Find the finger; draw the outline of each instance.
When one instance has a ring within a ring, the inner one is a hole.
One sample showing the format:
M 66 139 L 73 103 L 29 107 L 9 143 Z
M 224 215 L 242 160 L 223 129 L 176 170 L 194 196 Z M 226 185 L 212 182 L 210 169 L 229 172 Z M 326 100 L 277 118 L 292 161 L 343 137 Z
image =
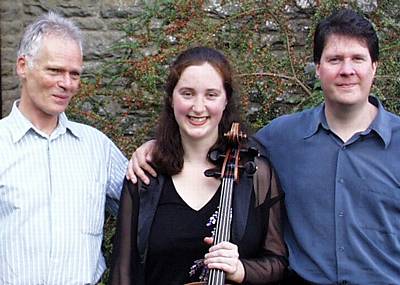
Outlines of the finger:
M 135 174 L 138 178 L 142 180 L 142 182 L 148 185 L 150 182 L 149 178 L 148 178 L 143 169 L 145 169 L 140 166 L 137 159 L 133 160 L 132 161 L 132 167 Z
M 211 252 L 219 250 L 235 250 L 237 253 L 237 247 L 236 245 L 229 242 L 221 242 L 209 248 L 209 252 Z
M 238 252 L 236 250 L 230 249 L 217 249 L 219 250 L 210 251 L 209 253 L 205 254 L 205 259 L 219 258 L 219 257 L 224 258 L 238 258 L 239 256 Z
M 132 181 L 132 183 L 136 184 L 137 182 L 137 178 L 133 170 L 133 165 L 132 160 L 129 160 L 129 161 L 126 173 L 126 177 L 127 179 Z
M 147 176 L 144 172 L 145 171 L 146 171 L 155 178 L 157 175 L 156 171 L 153 169 L 149 162 L 153 161 L 152 160 L 152 153 L 156 143 L 155 139 L 150 141 L 146 142 L 142 145 L 132 154 L 132 158 L 131 159 L 133 162 L 133 169 L 137 177 L 138 176 L 144 182 L 150 181 L 149 180 Z
M 213 257 L 215 258 L 208 259 L 203 262 L 207 265 L 208 269 L 218 269 L 222 270 L 227 273 L 231 274 L 235 272 L 237 269 L 238 259 L 233 258 L 217 257 Z
M 149 180 L 147 174 L 144 172 L 146 172 L 154 177 L 158 176 L 156 172 L 150 164 L 146 159 L 146 157 L 142 156 L 137 156 L 137 158 L 134 162 L 133 160 L 133 168 L 137 176 L 144 181 L 144 179 Z
M 219 269 L 227 273 L 231 273 L 235 272 L 235 267 L 234 269 L 231 265 L 224 263 L 211 263 L 206 266 L 210 269 Z
M 152 156 L 149 154 L 147 154 L 145 159 L 145 163 L 141 164 L 141 167 L 147 171 L 151 176 L 155 177 L 157 176 L 157 172 L 155 170 L 151 165 L 152 164 L 148 163 L 152 161 Z
M 213 244 L 213 239 L 214 241 L 213 237 L 205 237 L 203 240 L 206 244 L 211 245 Z

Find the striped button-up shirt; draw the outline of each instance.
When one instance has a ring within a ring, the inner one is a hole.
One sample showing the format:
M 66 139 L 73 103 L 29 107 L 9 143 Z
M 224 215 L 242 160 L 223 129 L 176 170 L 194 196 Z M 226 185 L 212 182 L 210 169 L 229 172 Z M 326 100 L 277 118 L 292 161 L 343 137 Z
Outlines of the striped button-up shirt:
M 117 207 L 127 162 L 125 157 L 112 141 L 99 131 L 89 126 L 69 121 L 64 113 L 60 115 L 58 125 L 51 135 L 47 135 L 36 128 L 22 115 L 15 102 L 11 114 L 0 121 L 0 284 L 45 284 L 49 285 L 64 284 L 94 284 L 99 280 L 105 268 L 104 258 L 101 252 L 105 204 L 115 211 Z

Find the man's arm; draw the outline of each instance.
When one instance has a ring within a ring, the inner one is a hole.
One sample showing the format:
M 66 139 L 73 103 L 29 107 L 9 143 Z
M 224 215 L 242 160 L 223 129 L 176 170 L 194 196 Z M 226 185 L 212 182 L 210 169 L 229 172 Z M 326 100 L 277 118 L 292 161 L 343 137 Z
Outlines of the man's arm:
M 156 172 L 149 163 L 152 161 L 152 155 L 153 149 L 157 141 L 153 139 L 154 140 L 147 141 L 134 151 L 129 162 L 126 175 L 127 179 L 132 181 L 133 183 L 137 183 L 138 178 L 143 181 L 143 183 L 147 184 L 151 183 L 149 179 L 145 172 L 145 171 L 154 177 L 158 176 Z

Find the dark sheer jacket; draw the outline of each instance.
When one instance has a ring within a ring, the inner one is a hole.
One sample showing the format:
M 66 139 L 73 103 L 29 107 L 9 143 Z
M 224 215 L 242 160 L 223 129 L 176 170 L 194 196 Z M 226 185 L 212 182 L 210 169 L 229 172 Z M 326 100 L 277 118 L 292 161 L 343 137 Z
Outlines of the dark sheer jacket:
M 238 245 L 240 258 L 244 266 L 245 272 L 244 284 L 266 284 L 270 282 L 275 282 L 280 280 L 287 265 L 287 251 L 282 234 L 281 217 L 283 213 L 283 194 L 281 190 L 275 173 L 266 160 L 262 158 L 257 158 L 256 162 L 258 170 L 254 176 L 241 175 L 239 184 L 234 188 L 231 242 Z M 150 185 L 140 184 L 133 184 L 129 181 L 124 181 L 124 187 L 121 197 L 120 207 L 114 246 L 113 258 L 111 271 L 110 284 L 117 285 L 127 284 L 144 285 L 144 267 L 146 263 L 146 253 L 149 234 L 160 196 L 166 177 L 159 174 L 157 178 L 151 178 Z M 241 242 L 249 224 L 261 227 L 260 236 L 255 238 L 256 242 L 256 251 L 250 254 L 240 252 L 249 245 Z

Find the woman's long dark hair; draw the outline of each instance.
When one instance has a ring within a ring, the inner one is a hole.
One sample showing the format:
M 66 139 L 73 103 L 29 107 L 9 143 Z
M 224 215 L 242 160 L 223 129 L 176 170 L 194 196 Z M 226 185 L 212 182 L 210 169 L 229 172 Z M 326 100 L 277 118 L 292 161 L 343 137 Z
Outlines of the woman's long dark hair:
M 217 149 L 225 149 L 226 144 L 223 134 L 230 130 L 232 122 L 239 122 L 239 114 L 234 97 L 235 92 L 232 77 L 232 70 L 229 62 L 222 53 L 214 49 L 206 47 L 195 47 L 182 52 L 171 65 L 169 75 L 166 84 L 166 95 L 164 98 L 164 106 L 157 126 L 156 137 L 157 143 L 153 153 L 153 163 L 160 173 L 172 175 L 179 173 L 183 167 L 183 159 L 184 153 L 178 124 L 177 124 L 172 106 L 172 95 L 175 87 L 185 69 L 190 66 L 198 66 L 207 63 L 214 67 L 221 76 L 227 99 L 227 103 L 218 127 L 218 139 L 216 143 L 210 150 Z

